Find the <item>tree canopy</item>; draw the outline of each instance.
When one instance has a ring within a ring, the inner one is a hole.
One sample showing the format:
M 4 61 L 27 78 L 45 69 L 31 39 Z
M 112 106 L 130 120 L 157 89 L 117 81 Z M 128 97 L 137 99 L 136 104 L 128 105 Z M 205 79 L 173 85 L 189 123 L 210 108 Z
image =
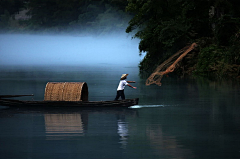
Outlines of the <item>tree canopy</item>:
M 30 31 L 59 32 L 71 32 L 80 33 L 103 34 L 109 32 L 117 31 L 121 30 L 124 31 L 130 19 L 130 15 L 124 11 L 128 1 L 112 0 L 70 0 L 66 1 L 60 0 L 22 0 L 24 3 L 24 7 L 28 9 L 27 15 L 32 18 L 25 20 L 20 22 L 20 28 Z M 13 17 L 17 11 L 23 9 L 23 6 L 18 6 L 18 10 L 10 13 Z
M 10 21 L 9 21 L 11 17 L 11 15 L 15 14 L 20 11 L 20 9 L 24 7 L 24 0 L 0 0 L 0 28 L 3 29 L 8 29 Z
M 206 74 L 206 73 L 214 70 L 220 73 L 220 67 L 226 68 L 227 65 L 239 65 L 240 60 L 239 57 L 239 26 L 240 2 L 235 0 L 199 0 L 201 1 L 193 0 L 129 0 L 128 6 L 126 8 L 127 11 L 133 13 L 134 17 L 130 20 L 129 25 L 125 31 L 129 33 L 136 30 L 135 37 L 141 40 L 139 47 L 140 54 L 145 52 L 146 56 L 140 64 L 140 70 L 152 71 L 158 63 L 159 64 L 167 58 L 189 43 L 196 42 L 200 44 L 200 50 L 199 57 L 196 62 L 195 69 L 195 73 L 202 74 Z M 227 74 L 228 69 L 226 71 L 222 75 Z

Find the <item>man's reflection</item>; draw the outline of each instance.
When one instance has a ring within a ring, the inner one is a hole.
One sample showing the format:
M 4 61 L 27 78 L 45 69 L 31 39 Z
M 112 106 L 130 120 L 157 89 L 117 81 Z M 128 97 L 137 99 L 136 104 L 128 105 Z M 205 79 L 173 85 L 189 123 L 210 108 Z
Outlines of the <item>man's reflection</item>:
M 118 129 L 118 133 L 120 137 L 120 141 L 119 143 L 121 144 L 121 148 L 126 148 L 127 144 L 127 139 L 129 138 L 127 138 L 129 134 L 128 133 L 128 122 L 125 121 L 125 116 L 121 115 L 123 116 L 117 116 L 118 121 L 117 119 Z

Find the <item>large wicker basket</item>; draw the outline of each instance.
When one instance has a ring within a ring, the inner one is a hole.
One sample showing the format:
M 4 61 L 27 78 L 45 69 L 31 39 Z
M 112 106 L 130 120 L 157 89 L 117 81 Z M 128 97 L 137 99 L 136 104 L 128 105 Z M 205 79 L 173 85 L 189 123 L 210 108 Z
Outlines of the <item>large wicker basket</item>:
M 46 85 L 44 99 L 46 101 L 88 101 L 88 88 L 87 83 L 83 82 L 48 82 Z

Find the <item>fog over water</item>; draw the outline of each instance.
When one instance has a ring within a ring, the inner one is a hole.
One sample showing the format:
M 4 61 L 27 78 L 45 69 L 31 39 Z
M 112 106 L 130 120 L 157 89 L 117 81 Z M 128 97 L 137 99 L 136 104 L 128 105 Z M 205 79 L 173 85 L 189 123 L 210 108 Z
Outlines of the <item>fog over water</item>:
M 18 34 L 2 34 L 0 37 L 0 64 L 3 65 L 70 65 L 93 65 L 106 64 L 130 66 L 137 66 L 142 58 L 139 56 L 139 52 L 138 48 L 139 40 L 135 39 L 131 39 L 131 37 L 126 35 L 114 35 L 101 37 L 85 36 L 59 35 L 40 35 Z

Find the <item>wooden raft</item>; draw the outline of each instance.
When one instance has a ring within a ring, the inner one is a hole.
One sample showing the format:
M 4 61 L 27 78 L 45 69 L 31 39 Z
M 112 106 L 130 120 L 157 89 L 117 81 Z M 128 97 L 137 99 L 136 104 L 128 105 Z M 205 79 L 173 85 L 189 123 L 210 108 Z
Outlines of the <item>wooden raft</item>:
M 88 88 L 87 83 L 83 82 L 48 82 L 46 85 L 45 90 L 44 101 L 88 101 Z

